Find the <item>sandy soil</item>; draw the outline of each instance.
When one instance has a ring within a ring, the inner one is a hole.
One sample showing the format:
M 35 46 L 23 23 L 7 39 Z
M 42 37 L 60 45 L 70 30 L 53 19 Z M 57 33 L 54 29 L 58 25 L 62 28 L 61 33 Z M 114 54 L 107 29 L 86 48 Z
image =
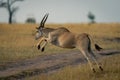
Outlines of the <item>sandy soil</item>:
M 23 79 L 27 76 L 32 76 L 39 75 L 43 73 L 49 74 L 54 73 L 60 69 L 66 66 L 72 65 L 76 65 L 80 64 L 85 63 L 87 62 L 85 58 L 83 56 L 79 51 L 71 51 L 69 52 L 61 53 L 57 54 L 45 55 L 36 57 L 32 59 L 24 60 L 26 61 L 14 62 L 13 63 L 6 65 L 8 66 L 4 66 L 4 68 L 0 68 L 0 79 L 14 80 L 15 78 L 15 80 L 18 79 Z M 100 59 L 101 57 L 111 55 L 120 53 L 120 50 L 102 50 L 104 51 L 97 52 L 95 53 L 99 54 L 98 58 Z

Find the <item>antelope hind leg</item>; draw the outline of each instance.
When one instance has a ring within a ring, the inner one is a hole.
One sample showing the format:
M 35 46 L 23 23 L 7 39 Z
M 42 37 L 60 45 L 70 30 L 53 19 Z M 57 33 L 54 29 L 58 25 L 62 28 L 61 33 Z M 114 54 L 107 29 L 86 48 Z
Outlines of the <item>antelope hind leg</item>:
M 90 50 L 90 55 L 93 60 L 96 64 L 98 68 L 102 71 L 103 71 L 103 68 L 101 67 L 101 63 L 97 61 L 97 59 L 94 53 Z

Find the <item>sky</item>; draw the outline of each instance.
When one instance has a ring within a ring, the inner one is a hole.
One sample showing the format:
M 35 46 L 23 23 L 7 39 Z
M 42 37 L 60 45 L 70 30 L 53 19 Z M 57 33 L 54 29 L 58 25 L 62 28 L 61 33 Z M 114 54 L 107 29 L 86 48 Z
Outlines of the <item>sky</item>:
M 16 12 L 15 19 L 18 23 L 25 23 L 25 20 L 29 17 L 34 17 L 36 20 L 38 24 L 46 13 L 49 13 L 49 16 L 47 20 L 48 23 L 84 23 L 89 22 L 89 20 L 87 16 L 88 14 L 88 12 L 92 12 L 95 16 L 95 21 L 98 22 L 103 22 L 107 23 L 112 22 L 120 22 L 120 0 L 23 0 L 25 1 L 15 3 L 14 7 L 15 6 L 19 6 L 19 10 Z M 2 8 L 0 8 L 0 22 L 5 23 L 9 22 L 8 21 L 8 13 L 6 9 Z

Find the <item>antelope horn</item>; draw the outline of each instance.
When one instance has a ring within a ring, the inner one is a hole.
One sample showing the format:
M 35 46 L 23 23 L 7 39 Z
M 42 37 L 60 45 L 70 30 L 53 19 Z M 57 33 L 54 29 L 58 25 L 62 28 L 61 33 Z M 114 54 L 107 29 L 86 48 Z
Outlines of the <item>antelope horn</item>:
M 49 14 L 47 13 L 46 13 L 42 20 L 40 24 L 40 27 L 38 28 L 42 27 L 43 28 L 45 23 L 47 19 Z

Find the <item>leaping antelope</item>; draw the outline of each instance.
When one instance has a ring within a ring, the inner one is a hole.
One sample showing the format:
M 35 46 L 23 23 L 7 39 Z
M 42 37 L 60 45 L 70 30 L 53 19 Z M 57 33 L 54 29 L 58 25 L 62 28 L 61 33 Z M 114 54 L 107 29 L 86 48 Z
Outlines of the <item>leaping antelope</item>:
M 91 48 L 91 44 L 90 35 L 86 33 L 79 34 L 75 34 L 71 32 L 66 28 L 62 27 L 56 29 L 50 28 L 48 28 L 44 27 L 44 26 L 49 14 L 47 13 L 43 18 L 41 22 L 39 27 L 37 28 L 36 39 L 40 39 L 40 40 L 37 45 L 38 49 L 41 49 L 41 51 L 44 51 L 44 49 L 47 43 L 51 43 L 56 46 L 64 48 L 78 48 L 87 60 L 89 64 L 91 69 L 95 72 L 95 70 L 93 66 L 93 60 L 100 70 L 103 71 L 103 69 L 99 63 L 97 62 L 96 57 L 92 51 Z M 98 51 L 102 49 L 103 48 L 101 48 L 96 44 L 95 43 L 95 47 Z M 40 45 L 44 40 L 44 43 L 41 47 Z

